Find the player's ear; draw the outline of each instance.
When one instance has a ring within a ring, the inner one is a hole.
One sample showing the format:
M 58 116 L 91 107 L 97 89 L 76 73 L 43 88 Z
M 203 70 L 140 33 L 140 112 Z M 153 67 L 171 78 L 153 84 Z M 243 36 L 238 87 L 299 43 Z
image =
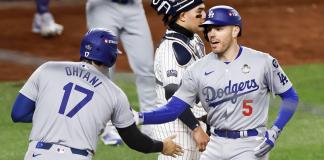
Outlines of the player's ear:
M 178 21 L 179 20 L 183 22 L 187 21 L 186 20 L 186 16 L 185 12 L 181 12 L 183 13 L 180 13 Z
M 234 26 L 232 32 L 232 36 L 234 37 L 238 37 L 240 30 L 241 29 L 237 26 Z

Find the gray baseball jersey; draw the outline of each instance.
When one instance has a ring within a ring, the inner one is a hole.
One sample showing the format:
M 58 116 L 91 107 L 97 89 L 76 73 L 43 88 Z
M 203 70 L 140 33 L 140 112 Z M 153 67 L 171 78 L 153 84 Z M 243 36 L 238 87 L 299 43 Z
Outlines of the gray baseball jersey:
M 154 65 L 154 69 L 157 82 L 156 88 L 157 96 L 157 106 L 161 106 L 167 103 L 165 95 L 165 89 L 164 87 L 170 84 L 175 84 L 180 85 L 181 81 L 182 75 L 186 68 L 191 65 L 191 64 L 205 55 L 205 50 L 203 42 L 197 34 L 191 39 L 175 31 L 168 29 L 163 39 L 156 51 Z M 158 125 L 154 125 L 154 139 L 162 140 L 170 135 L 177 134 L 175 142 L 181 145 L 185 150 L 184 155 L 174 158 L 160 154 L 158 158 L 159 160 L 176 159 L 199 159 L 199 152 L 196 147 L 196 144 L 192 137 L 192 133 L 190 129 L 184 123 L 177 119 L 175 121 L 163 124 Z M 202 107 L 195 104 L 191 109 L 196 117 L 200 117 L 206 113 Z M 185 49 L 188 54 L 184 53 L 183 50 L 179 49 L 177 51 L 177 47 Z M 186 63 L 181 64 L 184 60 Z M 188 59 L 187 61 L 184 59 Z
M 114 125 L 119 128 L 127 127 L 134 123 L 134 119 L 126 96 L 121 89 L 112 82 L 103 74 L 90 64 L 82 62 L 47 62 L 39 67 L 28 80 L 19 92 L 34 101 L 36 106 L 33 118 L 33 124 L 30 136 L 30 141 L 38 141 L 49 142 L 79 149 L 95 150 L 99 136 L 108 121 L 111 120 Z
M 207 122 L 213 127 L 217 129 L 238 130 L 244 130 L 253 129 L 261 127 L 265 127 L 268 115 L 269 101 L 269 90 L 274 94 L 279 94 L 288 90 L 292 85 L 288 78 L 283 71 L 276 60 L 268 54 L 264 53 L 245 47 L 241 47 L 239 57 L 231 63 L 227 64 L 219 60 L 217 54 L 211 53 L 206 56 L 202 59 L 190 66 L 184 74 L 182 84 L 178 91 L 174 95 L 183 100 L 189 104 L 193 103 L 197 95 L 199 96 L 203 106 L 207 112 Z

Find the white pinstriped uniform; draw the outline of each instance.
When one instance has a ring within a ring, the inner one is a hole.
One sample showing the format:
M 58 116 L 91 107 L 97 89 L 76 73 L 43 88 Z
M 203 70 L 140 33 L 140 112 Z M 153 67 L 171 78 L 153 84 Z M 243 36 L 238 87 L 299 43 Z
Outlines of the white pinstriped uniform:
M 165 91 L 163 87 L 167 86 L 169 84 L 180 84 L 183 72 L 185 71 L 185 69 L 195 61 L 205 55 L 205 50 L 203 42 L 197 34 L 195 34 L 193 39 L 185 38 L 189 41 L 185 42 L 175 37 L 171 36 L 165 36 L 159 47 L 157 48 L 155 56 L 154 68 L 155 76 L 157 80 L 156 90 L 157 94 L 157 106 L 161 106 L 167 103 L 165 96 Z M 160 154 L 158 158 L 160 160 L 164 160 L 177 159 L 186 160 L 199 159 L 200 155 L 195 142 L 192 137 L 192 131 L 182 122 L 178 118 L 175 121 L 163 124 L 158 125 L 154 125 L 154 138 L 158 140 L 162 140 L 168 136 L 175 134 L 177 135 L 175 142 L 181 145 L 184 149 L 184 155 L 176 158 L 171 157 Z M 191 58 L 189 62 L 184 65 L 180 65 L 177 60 L 175 56 L 175 51 L 172 47 L 173 43 L 178 43 L 186 47 L 191 54 Z M 191 109 L 195 116 L 200 117 L 206 114 L 206 113 L 202 107 L 195 104 Z M 167 30 L 166 35 L 175 33 L 179 35 L 180 34 L 172 30 Z

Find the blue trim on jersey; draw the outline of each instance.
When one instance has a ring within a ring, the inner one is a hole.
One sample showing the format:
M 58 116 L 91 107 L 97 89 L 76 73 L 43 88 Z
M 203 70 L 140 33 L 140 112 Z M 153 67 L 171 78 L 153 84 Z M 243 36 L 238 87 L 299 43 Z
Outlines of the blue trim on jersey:
M 31 100 L 22 94 L 20 93 L 17 97 L 12 109 L 11 116 L 11 117 L 14 122 L 32 122 L 32 120 L 35 108 L 35 102 Z
M 239 57 L 240 57 L 241 54 L 243 49 L 241 45 L 238 53 L 235 59 L 233 60 L 235 60 Z M 232 62 L 225 61 L 227 62 L 223 62 L 226 64 L 230 64 Z
M 274 124 L 276 126 L 280 129 L 282 130 L 286 124 L 288 122 L 295 112 L 297 108 L 299 99 L 297 94 L 293 87 L 290 88 L 290 89 L 283 93 L 278 95 L 282 98 L 282 102 L 280 108 L 279 114 Z
M 172 96 L 171 100 L 165 105 L 156 109 L 152 111 L 144 112 L 142 112 L 144 121 L 143 120 L 143 124 L 159 124 L 174 121 L 181 113 L 185 111 L 186 107 L 187 108 L 191 106 L 182 100 L 174 96 Z

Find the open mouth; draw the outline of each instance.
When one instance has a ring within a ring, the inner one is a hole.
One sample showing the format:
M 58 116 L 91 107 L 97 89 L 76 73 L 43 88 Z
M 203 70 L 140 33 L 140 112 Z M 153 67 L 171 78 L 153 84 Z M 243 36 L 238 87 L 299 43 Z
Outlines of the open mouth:
M 210 43 L 213 44 L 219 44 L 220 42 L 216 40 L 211 40 Z

